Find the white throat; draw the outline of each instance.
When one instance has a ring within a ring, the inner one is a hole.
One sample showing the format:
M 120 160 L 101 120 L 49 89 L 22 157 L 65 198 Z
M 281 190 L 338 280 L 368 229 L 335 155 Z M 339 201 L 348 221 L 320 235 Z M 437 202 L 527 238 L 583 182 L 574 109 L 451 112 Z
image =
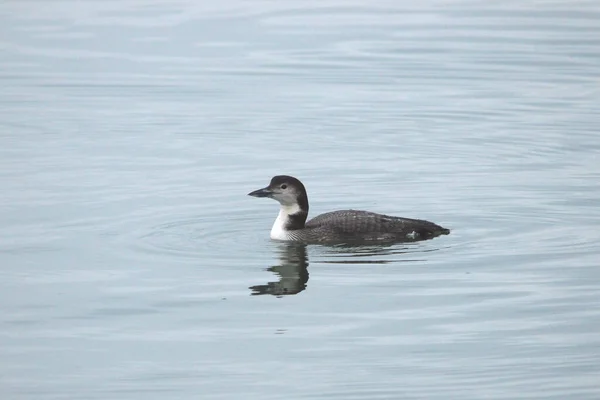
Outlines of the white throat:
M 281 205 L 280 210 L 278 216 L 273 225 L 271 231 L 270 235 L 271 239 L 278 240 L 290 240 L 290 231 L 286 230 L 285 227 L 288 221 L 289 216 L 297 213 L 301 211 L 300 206 L 296 203 L 291 205 Z

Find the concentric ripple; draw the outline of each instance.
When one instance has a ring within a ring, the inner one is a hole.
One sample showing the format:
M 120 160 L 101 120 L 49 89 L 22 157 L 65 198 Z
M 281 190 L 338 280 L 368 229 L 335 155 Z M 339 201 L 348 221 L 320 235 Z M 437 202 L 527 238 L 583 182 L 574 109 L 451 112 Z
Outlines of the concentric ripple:
M 175 258 L 181 260 L 197 260 L 205 255 L 207 250 L 218 255 L 221 259 L 230 257 L 228 250 L 235 244 L 237 251 L 242 253 L 255 249 L 259 243 L 265 240 L 258 235 L 249 235 L 243 241 L 239 241 L 239 237 L 245 232 L 251 232 L 251 224 L 240 220 L 240 224 L 221 224 L 219 218 L 214 217 L 210 218 L 194 216 L 188 218 L 178 219 L 154 225 L 144 225 L 131 233 L 126 239 L 127 245 L 134 252 L 136 257 L 163 257 L 171 261 Z

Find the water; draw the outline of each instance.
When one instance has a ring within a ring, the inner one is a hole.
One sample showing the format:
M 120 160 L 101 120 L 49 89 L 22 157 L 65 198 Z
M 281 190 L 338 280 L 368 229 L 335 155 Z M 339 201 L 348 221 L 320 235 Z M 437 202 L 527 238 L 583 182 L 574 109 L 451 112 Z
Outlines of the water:
M 600 6 L 590 1 L 544 2 L 427 1 L 418 3 L 391 1 L 143 1 L 12 1 L 0 4 L 0 306 L 0 391 L 3 399 L 423 399 L 596 399 L 600 397 L 599 165 Z M 273 201 L 245 196 L 282 172 L 300 177 L 308 186 L 312 214 L 349 207 L 431 220 L 452 229 L 451 235 L 416 244 L 363 248 L 286 246 L 267 239 L 278 208 Z

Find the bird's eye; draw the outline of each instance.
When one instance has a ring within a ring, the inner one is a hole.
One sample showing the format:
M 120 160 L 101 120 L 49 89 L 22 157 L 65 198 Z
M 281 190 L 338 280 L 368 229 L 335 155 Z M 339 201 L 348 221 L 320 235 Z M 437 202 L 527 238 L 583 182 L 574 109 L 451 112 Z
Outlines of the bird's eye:
M 282 188 L 280 189 L 286 189 L 287 187 L 287 185 L 286 184 L 282 184 L 280 187 Z

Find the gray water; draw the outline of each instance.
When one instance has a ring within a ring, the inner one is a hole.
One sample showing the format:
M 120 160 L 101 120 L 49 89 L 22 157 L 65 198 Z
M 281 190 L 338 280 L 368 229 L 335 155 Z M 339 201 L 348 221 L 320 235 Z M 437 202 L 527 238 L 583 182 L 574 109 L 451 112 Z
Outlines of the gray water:
M 320 1 L 26 1 L 8 0 L 0 5 L 0 398 L 7 399 L 600 399 L 600 116 L 600 6 L 594 1 Z M 283 172 L 301 178 L 309 190 L 312 216 L 339 208 L 355 208 L 430 220 L 452 229 L 451 235 L 413 244 L 363 248 L 287 246 L 270 241 L 268 232 L 277 213 L 277 203 L 245 195 Z

